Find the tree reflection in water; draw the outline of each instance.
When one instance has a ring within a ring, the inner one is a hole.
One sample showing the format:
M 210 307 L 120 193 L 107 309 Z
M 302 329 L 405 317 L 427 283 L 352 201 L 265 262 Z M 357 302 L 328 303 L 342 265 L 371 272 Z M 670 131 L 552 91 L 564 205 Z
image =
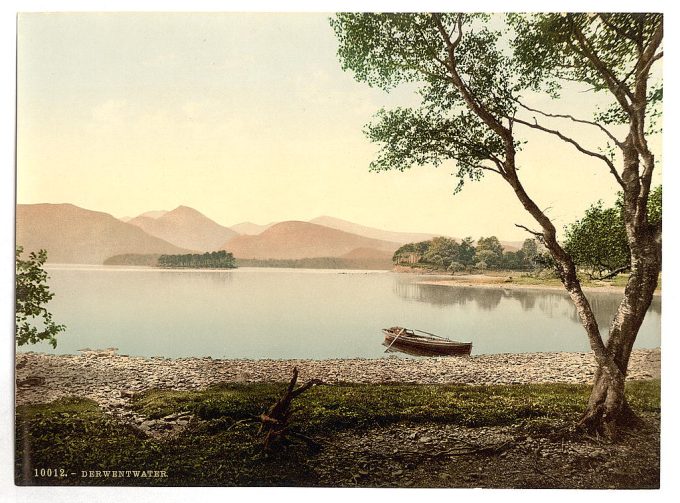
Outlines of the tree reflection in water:
M 481 310 L 488 311 L 496 309 L 503 299 L 507 302 L 516 301 L 520 304 L 522 310 L 528 312 L 537 308 L 545 315 L 551 318 L 565 317 L 576 323 L 580 323 L 576 310 L 567 293 L 551 290 L 502 288 L 504 287 L 478 287 L 423 284 L 411 279 L 398 279 L 394 284 L 394 293 L 403 299 L 431 304 L 437 306 L 464 306 L 472 303 Z M 622 299 L 622 295 L 617 292 L 586 292 L 601 330 L 606 332 Z M 658 296 L 653 299 L 648 311 L 660 315 L 661 307 L 661 300 Z

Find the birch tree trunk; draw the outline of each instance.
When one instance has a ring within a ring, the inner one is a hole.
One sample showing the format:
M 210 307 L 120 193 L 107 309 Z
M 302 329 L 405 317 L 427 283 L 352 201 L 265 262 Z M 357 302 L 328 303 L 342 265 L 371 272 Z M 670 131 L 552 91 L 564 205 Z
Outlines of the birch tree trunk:
M 609 329 L 606 352 L 620 372 L 610 373 L 599 364 L 587 408 L 580 422 L 589 431 L 615 437 L 618 426 L 624 426 L 635 420 L 633 413 L 626 401 L 624 391 L 626 374 L 633 345 L 657 287 L 661 264 L 661 225 L 653 226 L 648 223 L 647 208 L 650 180 L 645 180 L 645 174 L 651 171 L 655 159 L 647 151 L 643 150 L 642 160 L 645 170 L 640 184 L 638 151 L 633 147 L 635 135 L 631 134 L 623 146 L 624 160 L 623 180 L 625 185 L 623 205 L 623 214 L 631 255 L 631 271 L 624 295 Z

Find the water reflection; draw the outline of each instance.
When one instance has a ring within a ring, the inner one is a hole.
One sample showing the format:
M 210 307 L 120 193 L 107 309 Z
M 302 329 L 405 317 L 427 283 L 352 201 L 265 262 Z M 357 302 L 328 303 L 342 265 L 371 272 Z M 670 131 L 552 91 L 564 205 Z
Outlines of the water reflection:
M 81 267 L 50 267 L 50 289 L 56 294 L 49 307 L 57 321 L 69 327 L 55 350 L 46 344 L 38 344 L 26 349 L 62 353 L 74 353 L 82 347 L 119 347 L 122 354 L 171 357 L 208 356 L 223 358 L 382 358 L 385 349 L 379 336 L 383 327 L 399 325 L 424 330 L 457 340 L 473 342 L 473 354 L 548 351 L 588 351 L 588 343 L 570 299 L 561 291 L 513 290 L 505 288 L 455 288 L 439 285 L 421 285 L 418 281 L 435 278 L 388 273 L 370 274 L 348 274 L 342 271 L 252 270 L 245 268 L 234 271 L 163 270 L 152 268 Z M 658 347 L 660 330 L 660 299 L 656 298 L 644 322 L 636 343 L 637 347 Z M 590 295 L 597 319 L 605 330 L 619 303 L 621 294 L 598 293 Z
M 225 286 L 233 281 L 234 272 L 227 270 L 208 270 L 186 269 L 159 269 L 158 272 L 165 275 L 169 279 L 173 281 L 181 281 L 193 285 L 200 285 L 204 283 L 209 283 L 213 286 Z
M 622 299 L 622 294 L 606 294 L 594 292 L 587 292 L 586 294 L 593 310 L 595 317 L 601 332 L 606 333 L 610 324 L 615 316 Z M 661 297 L 655 296 L 652 301 L 646 315 L 652 314 L 660 316 L 661 312 Z M 574 307 L 570 314 L 571 319 L 580 324 L 580 319 Z
M 439 306 L 448 306 L 455 305 L 462 306 L 474 302 L 480 309 L 491 310 L 497 307 L 504 295 L 502 290 L 489 289 L 485 291 L 483 295 L 479 295 L 479 290 L 465 287 L 459 288 L 453 288 L 443 285 L 439 285 L 421 284 L 416 282 L 396 281 L 393 288 L 394 292 L 401 298 L 408 300 L 427 303 Z
M 548 318 L 567 318 L 578 324 L 582 323 L 575 308 L 567 293 L 554 290 L 524 289 L 478 287 L 425 284 L 421 283 L 422 278 L 416 280 L 412 279 L 396 280 L 393 286 L 394 293 L 406 300 L 426 303 L 437 306 L 464 306 L 470 304 L 483 311 L 490 311 L 498 309 L 501 302 L 517 302 L 524 313 L 537 310 Z M 601 331 L 606 332 L 617 311 L 622 298 L 622 293 L 588 291 L 586 293 Z M 661 315 L 661 298 L 655 296 L 647 313 Z

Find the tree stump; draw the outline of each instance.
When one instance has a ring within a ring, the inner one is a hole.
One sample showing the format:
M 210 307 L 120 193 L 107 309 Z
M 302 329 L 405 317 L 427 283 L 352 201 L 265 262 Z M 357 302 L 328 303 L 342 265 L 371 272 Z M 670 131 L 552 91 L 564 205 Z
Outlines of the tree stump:
M 298 370 L 294 366 L 292 378 L 284 394 L 277 402 L 272 405 L 266 413 L 260 415 L 261 426 L 257 434 L 263 434 L 264 438 L 263 445 L 265 450 L 270 450 L 274 442 L 279 442 L 286 439 L 288 435 L 301 439 L 313 445 L 318 446 L 315 441 L 306 436 L 291 430 L 289 424 L 289 419 L 292 413 L 291 408 L 291 404 L 293 399 L 314 386 L 324 384 L 320 379 L 313 379 L 296 389 L 295 388 L 298 376 Z

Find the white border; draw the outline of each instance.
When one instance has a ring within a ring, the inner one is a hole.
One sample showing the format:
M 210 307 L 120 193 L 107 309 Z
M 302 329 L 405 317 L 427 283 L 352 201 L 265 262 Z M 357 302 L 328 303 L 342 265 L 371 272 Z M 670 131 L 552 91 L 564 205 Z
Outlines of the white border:
M 237 0 L 231 1 L 209 0 L 181 1 L 120 0 L 22 1 L 14 0 L 0 3 L 0 63 L 5 75 L 15 68 L 15 16 L 17 12 L 96 11 L 179 11 L 292 12 L 471 10 L 493 12 L 559 10 L 582 11 L 662 11 L 665 15 L 666 32 L 665 39 L 665 122 L 664 169 L 666 231 L 663 256 L 667 258 L 663 271 L 662 380 L 663 431 L 661 491 L 461 490 L 357 490 L 209 488 L 166 488 L 156 489 L 110 488 L 13 487 L 13 392 L 12 370 L 13 366 L 13 301 L 14 181 L 14 109 L 15 80 L 5 77 L 2 81 L 0 128 L 1 133 L 3 179 L 0 183 L 1 220 L 0 298 L 8 300 L 2 304 L 2 326 L 8 327 L 1 347 L 0 402 L 0 501 L 34 502 L 47 501 L 52 503 L 84 501 L 111 502 L 127 499 L 138 501 L 185 502 L 189 500 L 212 501 L 275 499 L 306 501 L 353 499 L 383 499 L 391 501 L 410 501 L 422 499 L 492 499 L 532 501 L 581 499 L 603 501 L 615 498 L 617 502 L 648 500 L 664 500 L 676 489 L 677 445 L 677 396 L 673 392 L 677 377 L 675 360 L 678 346 L 675 330 L 677 319 L 677 268 L 672 262 L 677 254 L 677 238 L 673 236 L 675 223 L 669 216 L 677 215 L 678 181 L 673 167 L 680 165 L 673 139 L 680 138 L 677 121 L 679 83 L 677 79 L 678 21 L 677 8 L 669 2 L 650 0 L 644 2 L 624 0 L 589 1 L 579 0 L 551 2 L 532 0 L 509 2 L 479 0 L 473 3 L 445 1 L 323 0 Z

